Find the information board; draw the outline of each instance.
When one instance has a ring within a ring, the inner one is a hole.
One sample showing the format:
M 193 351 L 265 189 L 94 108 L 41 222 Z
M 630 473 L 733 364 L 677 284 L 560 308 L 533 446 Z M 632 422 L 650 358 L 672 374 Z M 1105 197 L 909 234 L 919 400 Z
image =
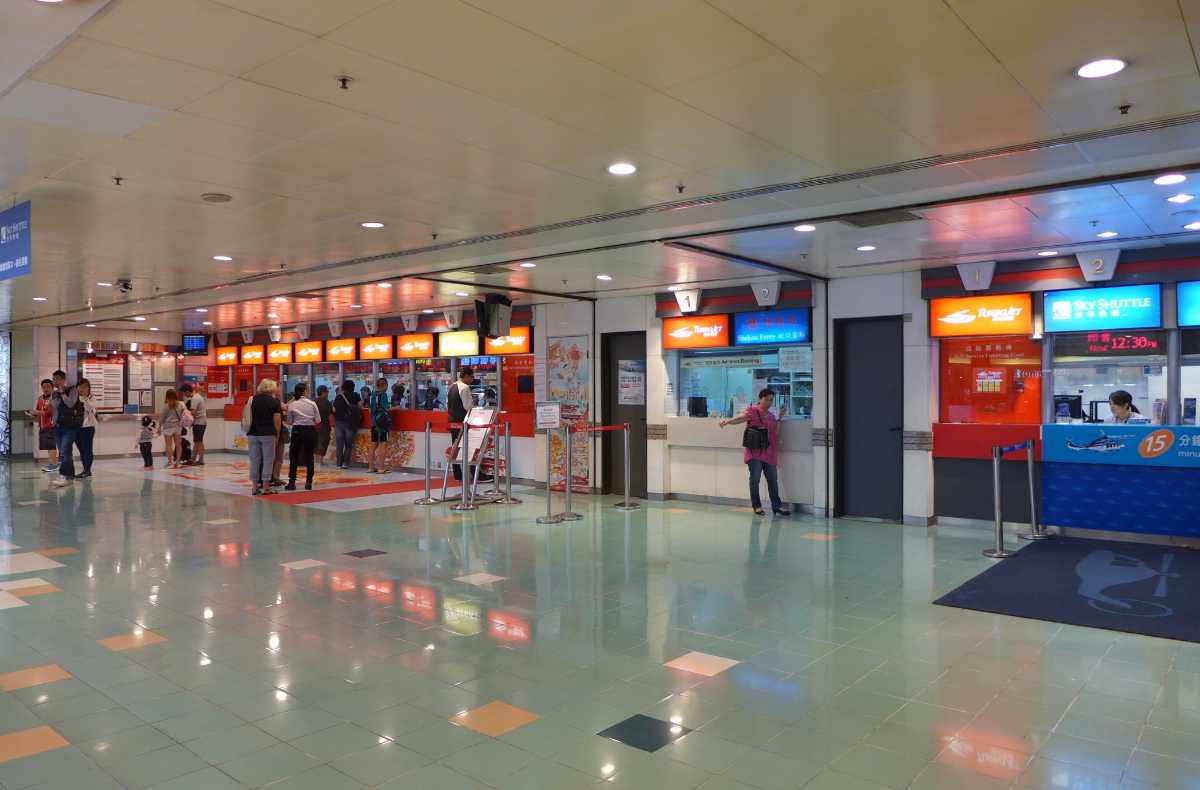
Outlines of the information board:
M 557 430 L 561 425 L 561 404 L 554 402 L 538 402 L 535 406 L 535 427 L 539 430 Z
M 781 347 L 778 352 L 778 368 L 779 372 L 798 373 L 806 373 L 812 371 L 812 346 L 791 346 L 789 347 Z
M 128 384 L 130 390 L 151 390 L 153 386 L 153 363 L 148 359 L 130 356 L 127 360 Z
M 642 360 L 618 360 L 618 405 L 644 406 L 646 402 L 646 362 Z
M 115 413 L 123 412 L 125 403 L 124 382 L 124 364 L 119 360 L 94 359 L 83 361 L 83 375 L 91 384 L 93 398 L 98 412 Z

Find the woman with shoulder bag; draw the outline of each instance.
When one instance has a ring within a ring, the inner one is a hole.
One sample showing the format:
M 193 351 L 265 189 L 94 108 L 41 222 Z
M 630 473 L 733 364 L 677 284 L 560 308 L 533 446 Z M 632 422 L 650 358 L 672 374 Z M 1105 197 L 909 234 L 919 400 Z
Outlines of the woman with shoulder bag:
M 764 515 L 759 490 L 760 477 L 765 475 L 773 514 L 787 517 L 792 513 L 783 507 L 779 494 L 777 470 L 779 446 L 778 431 L 778 419 L 771 411 L 774 401 L 774 392 L 767 387 L 758 392 L 758 402 L 748 407 L 740 417 L 720 421 L 720 427 L 738 424 L 747 424 L 743 436 L 743 458 L 748 467 L 751 504 L 756 515 Z

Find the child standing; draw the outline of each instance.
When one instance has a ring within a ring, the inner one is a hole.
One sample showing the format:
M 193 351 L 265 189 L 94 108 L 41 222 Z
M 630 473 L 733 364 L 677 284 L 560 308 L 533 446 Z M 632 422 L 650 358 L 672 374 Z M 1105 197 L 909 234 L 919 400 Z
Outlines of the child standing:
M 156 424 L 152 417 L 147 415 L 142 417 L 141 422 L 141 427 L 137 442 L 139 448 L 144 462 L 144 470 L 148 471 L 153 469 L 153 441 L 156 431 Z

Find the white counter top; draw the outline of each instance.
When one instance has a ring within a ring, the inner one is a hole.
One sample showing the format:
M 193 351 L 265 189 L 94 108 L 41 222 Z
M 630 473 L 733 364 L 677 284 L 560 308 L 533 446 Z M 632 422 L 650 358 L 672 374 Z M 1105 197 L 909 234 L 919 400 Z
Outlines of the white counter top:
M 686 447 L 741 449 L 743 425 L 732 425 L 720 428 L 720 418 L 666 417 L 667 441 L 669 446 Z M 786 452 L 812 453 L 812 421 L 789 418 L 780 422 L 781 451 Z

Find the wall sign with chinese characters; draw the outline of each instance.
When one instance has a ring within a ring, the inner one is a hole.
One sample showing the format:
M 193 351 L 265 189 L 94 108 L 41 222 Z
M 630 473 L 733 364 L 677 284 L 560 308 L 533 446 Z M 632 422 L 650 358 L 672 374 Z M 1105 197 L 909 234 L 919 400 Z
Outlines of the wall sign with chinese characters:
M 1091 332 L 1084 334 L 1063 335 L 1055 339 L 1055 358 L 1071 357 L 1164 355 L 1168 352 L 1166 334 L 1160 331 L 1138 333 L 1116 332 Z
M 1127 329 L 1159 328 L 1162 324 L 1161 284 L 1144 284 L 1044 292 L 1044 323 L 1046 332 L 1070 332 Z
M 807 343 L 811 340 L 809 314 L 808 309 L 787 309 L 781 310 L 759 311 L 734 314 L 734 345 L 748 345 L 798 343 Z

